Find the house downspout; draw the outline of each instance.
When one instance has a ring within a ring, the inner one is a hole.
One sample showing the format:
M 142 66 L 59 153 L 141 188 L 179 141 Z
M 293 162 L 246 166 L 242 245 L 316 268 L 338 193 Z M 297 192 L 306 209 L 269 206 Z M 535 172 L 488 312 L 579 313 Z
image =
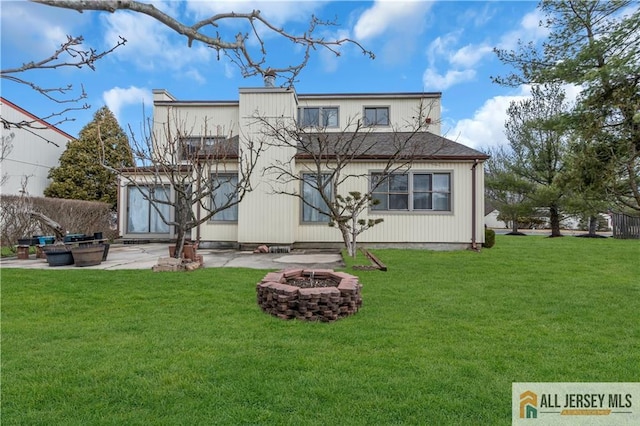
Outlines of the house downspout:
M 471 249 L 477 251 L 479 250 L 476 240 L 476 210 L 477 200 L 476 179 L 477 167 L 479 163 L 478 159 L 475 159 L 473 165 L 471 169 L 472 173 L 472 209 L 471 216 L 472 224 L 471 228 L 472 232 L 471 241 Z
M 196 230 L 196 237 L 195 241 L 199 243 L 201 238 L 201 226 L 200 222 L 201 216 L 201 211 L 200 202 L 198 202 L 197 205 L 196 219 L 198 224 L 197 223 Z M 197 162 L 197 165 L 199 169 L 198 172 L 197 187 L 197 191 L 198 197 L 200 193 L 201 195 L 201 166 L 199 162 Z M 193 198 L 193 193 L 192 196 Z

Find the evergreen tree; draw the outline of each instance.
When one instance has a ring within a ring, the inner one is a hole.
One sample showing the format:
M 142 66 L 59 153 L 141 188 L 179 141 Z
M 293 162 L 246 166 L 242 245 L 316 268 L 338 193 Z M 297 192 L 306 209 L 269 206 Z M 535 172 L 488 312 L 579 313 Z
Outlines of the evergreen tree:
M 493 148 L 488 148 L 484 151 L 491 156 L 485 163 L 485 194 L 490 203 L 500 212 L 499 218 L 506 222 L 510 222 L 513 235 L 524 235 L 518 229 L 521 218 L 532 217 L 535 213 L 535 208 L 528 196 L 534 192 L 535 185 L 530 181 L 519 176 L 513 171 L 517 160 L 511 147 L 498 146 Z
M 588 186 L 591 192 L 599 191 L 603 200 L 609 196 L 623 206 L 640 212 L 640 65 L 640 9 L 633 0 L 596 1 L 578 0 L 542 0 L 539 7 L 546 16 L 542 23 L 551 32 L 542 46 L 521 43 L 516 51 L 496 50 L 499 58 L 516 69 L 505 77 L 493 78 L 496 83 L 514 86 L 522 84 L 565 83 L 577 85 L 582 89 L 575 108 L 563 125 L 580 136 L 580 145 L 574 154 L 574 165 L 591 169 L 574 172 L 574 177 L 586 176 L 584 181 L 572 180 L 580 185 L 574 189 L 580 191 Z M 577 155 L 586 155 L 591 157 L 579 159 Z
M 530 183 L 534 189 L 527 196 L 535 206 L 548 209 L 552 237 L 560 236 L 561 209 L 565 198 L 564 189 L 561 184 L 560 178 L 564 170 L 568 148 L 567 131 L 560 125 L 565 114 L 569 112 L 564 93 L 558 84 L 547 84 L 532 88 L 532 98 L 517 102 L 512 102 L 508 109 L 508 119 L 505 125 L 505 132 L 513 153 L 513 164 L 510 169 L 516 176 Z
M 92 121 L 81 130 L 79 138 L 68 143 L 67 148 L 60 157 L 60 166 L 50 169 L 49 178 L 53 181 L 44 191 L 45 196 L 50 197 L 107 202 L 115 207 L 117 202 L 117 176 L 103 165 L 116 169 L 133 166 L 133 157 L 127 136 L 124 131 L 119 125 L 113 113 L 105 106 L 96 112 Z

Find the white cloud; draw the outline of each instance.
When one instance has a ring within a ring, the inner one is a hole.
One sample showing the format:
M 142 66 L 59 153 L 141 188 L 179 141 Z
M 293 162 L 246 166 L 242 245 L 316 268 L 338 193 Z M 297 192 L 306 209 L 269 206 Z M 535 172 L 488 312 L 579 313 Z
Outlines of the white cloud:
M 461 48 L 452 54 L 450 58 L 450 63 L 453 65 L 466 68 L 470 68 L 474 66 L 484 58 L 488 54 L 492 53 L 493 49 L 490 45 L 471 45 L 471 44 Z
M 440 75 L 434 68 L 427 68 L 423 75 L 423 87 L 427 90 L 444 90 L 454 85 L 474 79 L 476 74 L 475 70 L 469 69 L 460 71 L 456 70 L 448 70 L 444 75 Z
M 503 145 L 507 145 L 508 141 L 504 133 L 504 126 L 507 119 L 507 111 L 511 103 L 517 101 L 521 101 L 531 96 L 531 86 L 527 85 L 522 85 L 515 94 L 504 96 L 496 96 L 489 99 L 474 113 L 473 117 L 465 119 L 459 120 L 448 133 L 448 138 L 455 140 L 473 148 Z M 562 86 L 565 91 L 567 103 L 571 104 L 575 101 L 581 90 L 580 86 L 570 85 Z
M 452 47 L 457 44 L 462 32 L 459 30 L 436 38 L 431 42 L 427 48 L 427 55 L 429 65 L 423 74 L 423 87 L 434 90 L 444 90 L 457 84 L 473 80 L 477 73 L 475 69 L 476 65 L 488 54 L 492 51 L 491 47 L 485 44 L 479 45 L 472 45 L 470 44 L 456 50 Z M 450 68 L 444 73 L 439 73 L 435 64 L 440 62 L 446 62 Z
M 251 0 L 217 1 L 190 0 L 186 2 L 188 11 L 193 14 L 199 19 L 204 19 L 212 16 L 216 14 L 233 12 L 240 13 L 249 13 L 255 10 L 259 10 L 262 16 L 274 25 L 281 25 L 290 21 L 298 21 L 307 22 L 312 14 L 323 2 L 315 1 L 301 1 L 294 3 L 287 1 L 281 1 L 265 0 L 261 1 Z M 223 24 L 234 25 L 232 20 L 228 20 Z
M 520 22 L 520 27 L 503 35 L 498 45 L 499 49 L 512 50 L 517 49 L 517 42 L 521 40 L 526 43 L 530 41 L 534 43 L 546 38 L 549 34 L 549 29 L 539 25 L 544 19 L 544 15 L 540 10 L 536 9 L 535 10 L 524 15 Z
M 413 1 L 392 1 L 376 0 L 371 8 L 367 9 L 360 17 L 354 28 L 355 37 L 361 40 L 371 39 L 387 32 L 405 32 L 409 30 L 417 34 L 422 33 L 424 22 L 424 17 L 431 7 L 433 2 Z
M 431 42 L 427 48 L 427 54 L 428 60 L 430 64 L 434 64 L 440 57 L 448 58 L 449 57 L 454 45 L 457 43 L 461 33 L 460 29 L 458 31 L 445 34 L 444 36 L 440 36 L 436 38 Z
M 102 16 L 107 28 L 105 35 L 105 40 L 108 45 L 113 45 L 121 36 L 128 40 L 126 45 L 116 50 L 113 55 L 133 63 L 140 69 L 147 70 L 167 69 L 178 70 L 194 63 L 205 63 L 213 59 L 213 50 L 196 43 L 189 48 L 185 37 L 177 36 L 172 30 L 152 19 L 138 14 L 123 12 Z
M 68 20 L 68 15 L 79 15 L 75 12 L 27 2 L 3 2 L 1 6 L 2 10 L 0 14 L 2 31 L 2 37 L 10 38 L 11 43 L 29 53 L 29 60 L 36 60 L 43 59 L 45 55 L 50 55 L 62 44 L 67 41 L 67 35 L 79 35 L 70 23 L 82 24 L 83 19 Z M 38 55 L 33 58 L 33 54 Z M 5 57 L 2 62 L 6 62 Z
M 474 113 L 473 117 L 465 119 L 459 120 L 449 132 L 447 137 L 473 148 L 503 145 L 509 144 L 504 133 L 504 125 L 507 119 L 507 110 L 511 102 L 523 100 L 530 96 L 530 86 L 521 86 L 516 93 L 512 95 L 496 96 L 489 99 Z
M 522 99 L 517 97 L 499 96 L 488 100 L 477 110 L 472 118 L 458 121 L 448 137 L 461 143 L 473 148 L 488 146 L 495 146 L 508 144 L 504 132 L 504 125 L 506 118 L 506 111 L 510 103 L 515 100 Z
M 122 108 L 123 109 L 128 106 L 138 106 L 142 107 L 143 104 L 150 109 L 153 104 L 153 97 L 152 92 L 146 89 L 131 86 L 128 88 L 115 87 L 103 93 L 103 99 L 106 105 L 114 114 L 118 120 L 120 120 Z
M 184 75 L 190 82 L 200 84 L 205 84 L 206 80 L 202 75 L 197 69 L 191 69 L 187 71 L 186 71 Z

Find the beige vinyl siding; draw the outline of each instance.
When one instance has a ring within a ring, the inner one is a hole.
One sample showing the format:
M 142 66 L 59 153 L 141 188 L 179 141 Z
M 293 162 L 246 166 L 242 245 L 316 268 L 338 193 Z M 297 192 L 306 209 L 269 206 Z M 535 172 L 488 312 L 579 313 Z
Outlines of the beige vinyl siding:
M 246 149 L 249 140 L 257 141 L 265 137 L 255 119 L 256 115 L 273 119 L 298 120 L 298 107 L 337 107 L 339 111 L 338 127 L 326 131 L 344 131 L 350 120 L 362 119 L 365 107 L 389 107 L 390 125 L 370 128 L 374 131 L 404 131 L 412 129 L 412 117 L 416 117 L 422 100 L 430 118 L 429 132 L 440 135 L 440 94 L 421 93 L 296 95 L 295 91 L 281 88 L 259 88 L 240 88 L 238 101 L 177 101 L 166 92 L 154 91 L 155 106 L 154 111 L 155 129 L 158 140 L 166 139 L 165 124 L 170 123 L 173 134 L 178 127 L 192 135 L 239 136 L 240 149 Z M 275 162 L 286 162 L 295 154 L 295 150 L 285 147 L 269 146 L 262 152 L 252 178 L 253 191 L 238 205 L 238 223 L 208 222 L 200 226 L 199 236 L 204 241 L 226 241 L 250 244 L 254 243 L 279 244 L 326 242 L 341 243 L 340 232 L 324 223 L 313 224 L 303 223 L 301 216 L 301 201 L 294 196 L 274 194 L 273 188 L 292 192 L 301 190 L 299 183 L 284 184 L 263 173 L 264 168 Z M 359 241 L 365 243 L 437 243 L 470 244 L 472 240 L 472 161 L 431 162 L 425 161 L 414 164 L 412 171 L 451 173 L 451 211 L 397 212 L 365 211 L 361 218 L 383 218 L 384 222 L 361 234 Z M 484 178 L 481 163 L 476 167 L 476 242 L 481 243 L 484 239 L 483 219 L 484 203 L 483 198 Z M 373 162 L 355 162 L 344 172 L 365 175 L 380 170 L 382 166 Z M 340 189 L 341 196 L 351 191 L 368 192 L 368 178 L 350 180 Z M 297 174 L 305 171 L 304 164 L 298 163 L 295 167 Z M 120 201 L 125 202 L 121 193 Z M 191 234 L 196 237 L 196 229 Z
M 471 208 L 472 202 L 471 179 L 472 162 L 446 163 L 432 163 L 422 162 L 413 165 L 412 170 L 426 172 L 451 172 L 451 211 L 403 212 L 390 212 L 368 211 L 363 213 L 362 218 L 383 218 L 384 222 L 366 231 L 358 237 L 360 242 L 423 243 L 427 242 L 458 243 L 471 243 Z M 338 242 L 342 239 L 339 231 L 324 224 L 300 224 L 297 229 L 296 242 Z M 349 173 L 361 174 L 379 170 L 381 166 L 375 163 L 357 163 L 349 166 Z M 368 190 L 368 183 L 364 178 L 352 181 L 342 187 L 341 194 L 344 195 L 353 190 L 364 192 Z M 476 212 L 483 212 L 482 171 L 481 164 L 477 170 Z M 479 213 L 476 216 L 476 242 L 483 241 L 483 215 Z
M 238 242 L 238 223 L 230 223 L 226 224 L 213 222 L 215 223 L 206 223 L 200 226 L 200 239 L 204 241 L 229 242 Z M 195 231 L 191 233 L 195 235 Z
M 252 177 L 252 185 L 254 190 L 247 195 L 239 207 L 238 238 L 238 243 L 266 243 L 289 244 L 294 242 L 294 234 L 297 223 L 297 213 L 294 197 L 288 196 L 277 196 L 272 193 L 271 184 L 262 175 L 262 169 L 276 162 L 287 162 L 295 153 L 294 149 L 285 147 L 269 146 L 260 155 L 256 169 Z M 240 123 L 243 130 L 240 136 L 240 145 L 246 147 L 247 141 L 251 138 L 258 140 L 264 137 L 261 131 L 261 126 L 254 118 L 255 114 L 265 117 L 275 118 L 282 117 L 294 117 L 297 109 L 295 94 L 293 91 L 277 88 L 240 89 Z M 291 191 L 294 186 L 281 184 L 281 189 Z
M 416 122 L 410 117 L 416 117 L 420 108 L 420 99 L 412 98 L 367 97 L 363 98 L 345 98 L 341 99 L 329 98 L 314 98 L 308 99 L 301 95 L 299 102 L 299 107 L 339 107 L 339 128 L 328 128 L 327 131 L 344 131 L 346 126 L 350 124 L 352 129 L 363 116 L 364 107 L 389 107 L 390 121 L 390 126 L 381 126 L 373 129 L 377 131 L 389 131 L 393 129 L 400 131 L 411 131 Z M 423 110 L 431 120 L 428 130 L 432 133 L 440 135 L 440 104 L 439 99 L 431 98 L 424 98 L 423 103 Z
M 167 123 L 170 123 L 173 134 L 175 135 L 178 129 L 182 135 L 189 136 L 218 136 L 231 137 L 237 135 L 239 131 L 238 114 L 238 104 L 225 104 L 217 105 L 207 104 L 203 105 L 181 104 L 173 106 L 156 105 L 154 109 L 154 128 L 156 137 L 162 140 L 166 140 L 166 135 Z

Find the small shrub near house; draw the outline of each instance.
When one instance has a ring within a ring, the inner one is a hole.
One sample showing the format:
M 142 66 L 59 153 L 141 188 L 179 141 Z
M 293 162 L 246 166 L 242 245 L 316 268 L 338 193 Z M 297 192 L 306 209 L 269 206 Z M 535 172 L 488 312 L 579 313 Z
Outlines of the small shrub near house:
M 485 241 L 483 245 L 486 248 L 490 248 L 494 246 L 495 244 L 495 231 L 491 229 L 485 229 Z

